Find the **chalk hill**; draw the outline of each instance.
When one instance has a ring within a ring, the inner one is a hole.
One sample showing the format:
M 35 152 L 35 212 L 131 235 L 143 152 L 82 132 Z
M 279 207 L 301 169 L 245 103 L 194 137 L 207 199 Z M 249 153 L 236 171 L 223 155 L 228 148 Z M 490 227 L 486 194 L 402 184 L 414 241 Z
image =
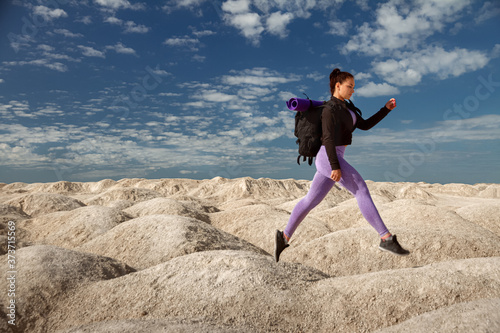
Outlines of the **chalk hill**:
M 500 331 L 500 184 L 447 184 L 367 182 L 380 213 L 389 228 L 411 252 L 411 256 L 399 257 L 378 250 L 378 235 L 361 216 L 356 202 L 347 191 L 334 189 L 304 220 L 277 265 L 272 256 L 275 230 L 284 228 L 294 206 L 308 192 L 310 181 L 217 177 L 205 180 L 175 179 L 128 179 L 93 182 L 18 183 L 0 184 L 0 270 L 7 272 L 8 221 L 14 221 L 16 226 L 16 327 L 7 324 L 7 297 L 0 298 L 0 331 L 5 332 L 283 332 L 489 332 Z M 0 283 L 1 290 L 8 290 L 8 280 L 3 278 Z

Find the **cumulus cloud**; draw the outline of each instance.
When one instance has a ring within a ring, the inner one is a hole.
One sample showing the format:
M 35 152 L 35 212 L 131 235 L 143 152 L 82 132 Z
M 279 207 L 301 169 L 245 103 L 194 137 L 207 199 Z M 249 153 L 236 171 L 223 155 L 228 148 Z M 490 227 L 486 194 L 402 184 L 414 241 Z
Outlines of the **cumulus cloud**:
M 45 6 L 37 6 L 33 7 L 33 14 L 39 16 L 43 17 L 45 21 L 51 21 L 55 19 L 63 17 L 67 17 L 68 15 L 64 10 L 59 8 L 55 9 L 51 9 Z
M 460 14 L 471 2 L 470 0 L 428 0 L 424 1 L 415 1 L 413 7 L 410 3 L 399 1 L 390 1 L 379 6 L 375 13 L 376 17 L 374 24 L 366 22 L 357 28 L 357 33 L 342 47 L 343 53 L 357 52 L 369 55 L 383 55 L 388 52 L 404 48 L 414 48 L 427 38 L 437 32 L 442 31 L 446 23 L 454 21 Z
M 231 85 L 245 85 L 268 86 L 272 86 L 276 85 L 290 82 L 299 81 L 300 77 L 296 75 L 283 75 L 276 71 L 265 68 L 257 67 L 257 68 L 242 70 L 244 71 L 231 71 L 231 75 L 226 75 L 222 77 L 222 81 L 226 84 Z
M 221 91 L 213 90 L 207 90 L 199 92 L 192 98 L 199 99 L 210 102 L 226 102 L 235 101 L 239 98 L 235 95 L 232 95 L 220 92 Z
M 96 57 L 105 58 L 105 56 L 104 52 L 97 50 L 91 47 L 80 45 L 78 45 L 78 48 L 82 50 L 82 54 L 85 56 L 90 57 Z
M 224 23 L 235 28 L 249 41 L 256 46 L 260 45 L 260 41 L 263 34 L 269 34 L 284 38 L 288 36 L 287 26 L 296 18 L 306 19 L 310 17 L 312 10 L 325 10 L 332 7 L 339 7 L 346 0 L 295 0 L 291 1 L 287 0 L 224 0 L 219 8 L 219 2 L 211 2 L 219 16 L 223 19 Z M 189 9 L 195 12 L 199 17 L 203 15 L 200 5 L 206 2 L 206 0 L 169 0 L 166 6 L 161 7 L 168 13 L 180 9 Z M 358 5 L 364 5 L 364 0 L 358 0 Z
M 341 36 L 347 36 L 352 23 L 351 22 L 350 20 L 346 21 L 329 21 L 328 24 L 330 26 L 330 30 L 328 32 L 329 34 Z
M 118 44 L 106 46 L 106 49 L 112 50 L 116 52 L 116 53 L 125 54 L 136 55 L 136 51 L 134 49 L 127 47 L 120 42 L 116 43 Z
M 54 50 L 54 47 L 44 44 L 39 44 L 37 47 L 37 49 L 40 49 L 44 51 L 49 52 Z
M 406 129 L 398 131 L 380 128 L 379 129 L 371 130 L 369 134 L 357 137 L 357 142 L 362 145 L 395 144 L 413 144 L 416 142 L 431 140 L 435 143 L 442 143 L 489 140 L 500 140 L 500 131 L 498 131 L 500 124 L 500 115 L 490 114 L 465 119 L 455 120 L 446 120 L 438 122 L 431 126 L 424 129 Z
M 88 25 L 92 23 L 92 19 L 91 16 L 85 16 L 75 22 L 80 22 L 86 25 Z
M 202 37 L 214 35 L 217 34 L 213 31 L 209 30 L 205 30 L 201 31 L 193 31 L 193 35 L 195 35 L 197 37 Z
M 258 47 L 262 34 L 267 33 L 283 38 L 287 37 L 288 33 L 286 27 L 296 18 L 308 18 L 310 15 L 310 10 L 317 8 L 325 8 L 335 4 L 335 2 L 327 1 L 302 0 L 290 1 L 233 0 L 227 0 L 222 5 L 223 16 L 225 23 L 239 30 L 241 34 L 253 44 Z
M 261 33 L 265 30 L 262 24 L 260 15 L 256 13 L 249 13 L 239 13 L 237 14 L 231 13 L 231 15 L 226 15 L 226 22 L 231 25 L 240 30 L 241 34 L 246 38 L 250 40 L 254 45 L 259 45 Z
M 4 119 L 27 118 L 36 119 L 40 117 L 55 116 L 59 116 L 65 114 L 54 104 L 48 104 L 36 110 L 31 109 L 28 101 L 24 100 L 22 101 L 12 100 L 5 104 L 0 104 L 0 113 Z
M 172 75 L 172 74 L 164 70 L 157 68 L 152 71 L 155 75 L 160 76 L 168 76 Z
M 497 1 L 493 2 L 494 1 L 486 1 L 475 17 L 475 22 L 477 23 L 481 23 L 488 20 L 500 15 L 500 6 Z
M 115 10 L 122 9 L 141 10 L 145 8 L 145 5 L 141 3 L 132 4 L 127 0 L 94 0 L 97 4 L 105 8 L 106 9 Z
M 121 25 L 123 22 L 124 21 L 113 16 L 109 16 L 111 17 L 108 17 L 103 21 L 111 24 Z
M 34 59 L 36 60 L 26 61 L 17 61 L 3 62 L 4 65 L 9 66 L 22 66 L 29 65 L 43 67 L 53 70 L 61 72 L 65 72 L 68 70 L 67 66 L 59 62 L 52 62 L 48 59 Z
M 70 31 L 66 29 L 56 29 L 55 28 L 54 33 L 62 35 L 66 37 L 72 38 L 76 38 L 83 37 L 83 35 L 79 33 L 73 33 Z
M 139 33 L 143 34 L 149 32 L 150 28 L 144 25 L 138 24 L 132 21 L 124 21 L 114 16 L 110 16 L 105 19 L 104 22 L 120 26 L 124 28 L 123 32 L 126 33 Z
M 400 94 L 399 89 L 386 83 L 377 84 L 373 82 L 370 82 L 355 90 L 355 96 L 366 97 L 373 97 L 380 96 L 395 95 Z
M 272 34 L 277 35 L 283 38 L 288 35 L 288 31 L 286 30 L 286 26 L 290 23 L 293 18 L 293 14 L 289 13 L 282 13 L 278 11 L 278 12 L 273 13 L 267 18 L 266 23 L 267 30 Z
M 401 60 L 390 59 L 385 61 L 376 61 L 372 63 L 374 71 L 388 82 L 394 84 L 401 86 L 412 86 L 419 83 L 424 75 L 431 74 L 437 75 L 438 78 L 443 79 L 451 77 L 456 77 L 468 72 L 477 70 L 486 66 L 489 61 L 488 57 L 484 52 L 457 48 L 448 52 L 441 47 L 430 47 L 417 52 L 409 52 L 402 55 Z
M 201 4 L 207 1 L 208 0 L 169 0 L 167 4 L 162 7 L 162 8 L 165 12 L 169 13 L 177 9 L 184 9 L 189 8 L 187 9 L 199 8 Z
M 240 14 L 248 12 L 250 9 L 250 0 L 231 0 L 227 1 L 222 4 L 222 8 L 223 10 L 232 14 Z
M 182 37 L 174 37 L 166 39 L 163 43 L 165 45 L 173 47 L 179 47 L 188 49 L 192 51 L 197 51 L 199 46 L 200 42 L 198 39 L 189 37 L 190 36 L 184 36 Z
M 124 32 L 127 33 L 139 33 L 143 34 L 149 32 L 150 28 L 144 25 L 138 24 L 132 21 L 126 21 L 124 25 L 125 29 Z

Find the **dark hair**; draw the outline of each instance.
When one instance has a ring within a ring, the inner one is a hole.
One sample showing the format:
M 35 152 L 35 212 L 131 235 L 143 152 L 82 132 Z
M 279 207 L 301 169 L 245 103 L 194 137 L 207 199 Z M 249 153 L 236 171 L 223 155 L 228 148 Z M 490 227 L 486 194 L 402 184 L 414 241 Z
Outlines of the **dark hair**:
M 335 68 L 330 74 L 330 87 L 331 95 L 333 96 L 335 90 L 335 86 L 338 81 L 341 84 L 346 80 L 350 78 L 354 78 L 353 75 L 348 72 L 344 72 L 337 68 Z

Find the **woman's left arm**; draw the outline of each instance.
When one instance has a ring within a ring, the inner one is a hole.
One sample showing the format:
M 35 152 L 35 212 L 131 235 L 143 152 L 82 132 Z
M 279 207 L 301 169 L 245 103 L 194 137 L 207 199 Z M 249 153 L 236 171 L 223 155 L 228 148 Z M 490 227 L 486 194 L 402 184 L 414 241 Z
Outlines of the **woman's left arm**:
M 356 127 L 362 130 L 368 130 L 375 126 L 377 124 L 391 111 L 397 106 L 394 97 L 387 102 L 383 108 L 382 108 L 375 114 L 366 120 L 359 116 L 358 116 L 356 124 Z

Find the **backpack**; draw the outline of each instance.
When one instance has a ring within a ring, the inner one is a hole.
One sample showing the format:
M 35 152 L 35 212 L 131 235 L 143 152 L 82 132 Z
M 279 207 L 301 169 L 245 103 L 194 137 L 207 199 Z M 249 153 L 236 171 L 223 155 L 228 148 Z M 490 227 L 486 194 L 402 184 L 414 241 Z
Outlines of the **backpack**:
M 296 111 L 295 120 L 295 127 L 294 134 L 297 138 L 296 142 L 298 145 L 299 156 L 297 158 L 297 162 L 300 166 L 300 158 L 303 157 L 303 161 L 308 160 L 308 164 L 312 166 L 313 159 L 317 154 L 321 146 L 322 126 L 321 119 L 322 111 L 326 103 L 327 102 L 316 101 L 295 98 L 287 102 L 289 109 Z M 293 105 L 300 106 L 295 108 L 290 107 Z

